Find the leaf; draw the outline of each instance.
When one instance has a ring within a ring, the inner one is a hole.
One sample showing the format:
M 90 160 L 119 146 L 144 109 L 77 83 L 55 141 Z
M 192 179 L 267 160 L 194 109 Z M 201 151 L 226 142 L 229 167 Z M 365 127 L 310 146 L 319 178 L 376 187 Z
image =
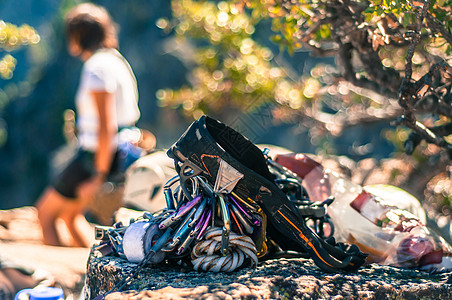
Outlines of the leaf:
M 376 11 L 376 7 L 368 7 L 364 12 L 364 13 L 371 14 L 375 12 Z
M 408 27 L 407 26 L 412 23 L 412 15 L 410 14 L 405 13 L 402 18 L 401 22 L 404 27 Z
M 446 53 L 448 56 L 452 54 L 452 46 L 450 45 L 448 45 L 446 51 Z
M 384 13 L 384 9 L 382 7 L 378 7 L 376 10 L 376 14 L 378 15 L 382 15 Z

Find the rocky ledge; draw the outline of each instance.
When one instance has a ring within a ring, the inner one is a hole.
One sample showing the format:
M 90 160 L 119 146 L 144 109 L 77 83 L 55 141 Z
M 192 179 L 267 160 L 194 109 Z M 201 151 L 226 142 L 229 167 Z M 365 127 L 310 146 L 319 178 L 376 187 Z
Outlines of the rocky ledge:
M 363 268 L 354 273 L 325 273 L 315 266 L 311 260 L 303 259 L 276 259 L 259 263 L 256 269 L 246 268 L 230 273 L 201 273 L 185 267 L 179 266 L 153 265 L 145 266 L 133 280 L 120 292 L 112 292 L 105 297 L 109 300 L 116 299 L 452 299 L 452 273 L 432 274 L 420 271 L 395 268 L 373 264 Z M 132 271 L 136 265 L 118 257 L 110 256 L 102 257 L 92 250 L 88 263 L 85 290 L 87 299 L 91 299 L 110 290 L 113 286 Z

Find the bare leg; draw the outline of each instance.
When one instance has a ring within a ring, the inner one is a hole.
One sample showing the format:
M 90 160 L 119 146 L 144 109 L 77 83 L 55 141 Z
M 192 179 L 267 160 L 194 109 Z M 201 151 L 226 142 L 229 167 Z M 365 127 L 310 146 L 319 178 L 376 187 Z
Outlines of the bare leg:
M 80 199 L 68 199 L 60 194 L 52 188 L 48 188 L 39 200 L 36 205 L 38 212 L 39 221 L 42 228 L 43 236 L 43 243 L 47 245 L 60 246 L 64 246 L 59 236 L 56 224 L 56 220 L 59 218 L 63 219 L 68 229 L 74 244 L 73 246 L 80 247 L 89 247 L 94 241 L 94 235 L 91 226 L 86 220 L 83 214 L 83 209 L 88 204 Z
M 61 246 L 61 242 L 58 235 L 55 222 L 63 210 L 65 205 L 66 199 L 56 191 L 52 188 L 48 188 L 44 193 L 39 200 L 36 205 L 38 212 L 38 216 L 40 224 L 42 228 L 43 236 L 43 243 L 47 245 Z
M 87 221 L 83 214 L 83 208 L 85 207 L 82 203 L 78 202 L 71 202 L 67 204 L 65 211 L 62 213 L 61 217 L 65 222 L 68 229 L 73 239 L 74 247 L 89 247 L 93 244 L 94 235 L 91 226 Z

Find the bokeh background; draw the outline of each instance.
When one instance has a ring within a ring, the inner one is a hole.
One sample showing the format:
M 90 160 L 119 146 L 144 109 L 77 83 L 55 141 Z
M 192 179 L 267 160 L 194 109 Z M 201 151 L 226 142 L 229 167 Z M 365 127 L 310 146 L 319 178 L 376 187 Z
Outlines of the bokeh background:
M 67 144 L 63 130 L 65 110 L 74 108 L 73 98 L 77 87 L 81 62 L 67 54 L 64 35 L 63 15 L 71 7 L 78 1 L 38 0 L 2 0 L 0 4 L 0 19 L 17 25 L 28 24 L 36 30 L 41 39 L 36 45 L 24 47 L 12 52 L 17 61 L 13 77 L 7 80 L 0 78 L 0 210 L 34 204 L 40 194 L 51 178 L 56 166 L 70 154 L 71 149 Z M 159 91 L 179 88 L 190 82 L 193 69 L 193 50 L 189 45 L 177 45 L 174 31 L 165 30 L 161 20 L 171 20 L 173 14 L 170 1 L 162 0 L 126 0 L 93 1 L 106 7 L 119 26 L 120 50 L 129 61 L 136 74 L 139 86 L 141 117 L 138 125 L 151 131 L 157 136 L 157 149 L 169 148 L 193 120 L 193 115 L 188 116 L 180 106 L 161 106 L 159 100 Z M 380 159 L 392 156 L 396 147 L 382 134 L 392 128 L 387 121 L 367 123 L 349 127 L 335 136 L 327 133 L 314 138 L 309 124 L 282 118 L 274 118 L 265 106 L 251 112 L 226 106 L 220 112 L 210 113 L 215 117 L 239 130 L 254 142 L 270 144 L 285 147 L 293 151 L 316 153 L 322 151 L 337 155 L 344 155 L 356 161 L 369 157 Z M 255 29 L 251 36 L 256 41 L 271 51 L 275 63 L 290 70 L 292 76 L 298 78 L 311 72 L 319 63 L 334 65 L 334 58 L 315 58 L 306 50 L 290 54 L 268 38 L 272 34 L 270 22 L 262 21 Z

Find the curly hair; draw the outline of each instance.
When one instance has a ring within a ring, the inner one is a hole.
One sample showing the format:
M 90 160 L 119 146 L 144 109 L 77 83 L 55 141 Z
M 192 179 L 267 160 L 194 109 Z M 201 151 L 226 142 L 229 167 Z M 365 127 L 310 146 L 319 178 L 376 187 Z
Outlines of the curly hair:
M 83 50 L 94 51 L 101 48 L 118 48 L 117 26 L 113 21 L 111 17 L 105 8 L 91 3 L 82 3 L 71 9 L 67 14 L 65 20 L 67 38 L 75 40 Z

